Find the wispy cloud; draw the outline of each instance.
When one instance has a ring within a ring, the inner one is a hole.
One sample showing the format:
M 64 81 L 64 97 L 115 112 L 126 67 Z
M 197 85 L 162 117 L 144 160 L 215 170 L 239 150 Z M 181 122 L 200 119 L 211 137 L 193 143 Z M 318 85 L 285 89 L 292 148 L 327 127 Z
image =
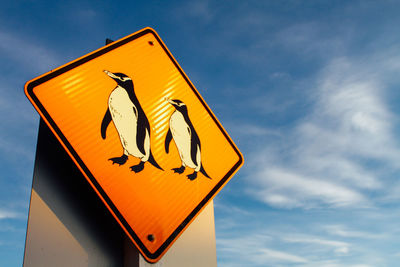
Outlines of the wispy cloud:
M 262 136 L 264 137 L 269 135 L 276 136 L 280 136 L 281 135 L 280 131 L 279 131 L 275 129 L 270 129 L 262 126 L 249 124 L 241 124 L 241 126 L 240 127 L 236 127 L 236 125 L 225 124 L 225 127 L 229 128 L 236 134 L 243 136 L 244 138 L 248 138 L 252 136 Z
M 24 217 L 21 214 L 16 212 L 5 210 L 0 209 L 0 220 L 5 219 L 12 219 Z
M 326 225 L 328 226 L 324 226 L 324 228 L 328 234 L 341 237 L 348 238 L 369 239 L 380 239 L 385 237 L 385 235 L 384 234 L 380 234 L 367 232 L 358 231 L 349 229 L 343 225 Z
M 291 254 L 280 251 L 269 249 L 263 248 L 265 249 L 260 249 L 260 251 L 263 255 L 264 262 L 273 261 L 300 263 L 304 263 L 308 261 L 307 259 Z
M 326 33 L 326 25 L 321 24 L 321 22 L 313 21 L 307 21 L 309 22 L 298 23 L 284 28 L 276 34 L 276 39 L 274 39 L 289 51 L 294 51 L 304 57 L 321 57 L 321 53 L 325 55 L 326 51 L 330 51 L 330 56 L 337 54 L 341 54 L 345 51 L 347 42 L 352 32 L 352 28 L 349 24 L 347 27 L 337 28 L 334 30 L 341 33 L 337 35 Z
M 391 211 L 384 211 L 381 218 L 373 218 L 377 212 L 372 209 L 362 209 L 357 212 L 353 212 L 346 209 L 328 211 L 323 209 L 311 210 L 295 210 L 288 212 L 279 212 L 275 209 L 269 210 L 259 210 L 259 212 L 248 215 L 237 213 L 232 208 L 231 212 L 233 216 L 229 217 L 223 216 L 223 220 L 216 221 L 218 255 L 225 255 L 223 258 L 219 257 L 219 261 L 225 266 L 305 266 L 309 267 L 318 266 L 381 266 L 396 259 L 395 255 L 397 251 L 390 248 L 398 236 L 396 225 L 392 225 Z M 357 221 L 357 218 L 363 218 L 363 221 Z M 377 246 L 385 250 L 376 250 Z M 341 223 L 347 221 L 347 225 Z M 222 212 L 217 210 L 216 214 Z M 226 223 L 230 227 L 225 227 Z M 376 229 L 386 229 L 381 231 Z
M 221 249 L 221 251 L 225 251 L 232 255 L 236 255 L 237 259 L 247 259 L 247 264 L 253 266 L 262 266 L 266 263 L 274 264 L 303 263 L 309 262 L 307 259 L 297 255 L 283 251 L 269 248 L 267 244 L 271 239 L 270 235 L 256 234 L 250 237 L 228 238 L 227 239 L 221 238 L 217 239 L 217 244 Z M 223 262 L 228 266 L 242 266 L 244 262 L 233 259 L 227 259 Z
M 250 211 L 240 208 L 234 205 L 231 205 L 225 204 L 220 201 L 215 200 L 214 202 L 214 206 L 215 210 L 222 211 L 220 212 L 235 214 L 239 214 L 242 216 L 248 216 L 252 214 Z
M 318 246 L 325 246 L 332 247 L 334 248 L 334 252 L 338 254 L 345 254 L 349 253 L 349 248 L 350 244 L 345 242 L 334 240 L 321 239 L 321 238 L 309 236 L 288 236 L 281 238 L 286 242 L 293 243 L 297 243 L 310 244 Z
M 186 2 L 182 5 L 173 10 L 173 16 L 176 16 L 176 14 L 180 14 L 184 19 L 188 19 L 189 18 L 194 19 L 198 22 L 206 23 L 210 23 L 214 18 L 216 14 L 216 10 L 215 9 L 212 5 L 211 1 L 207 0 L 203 1 L 190 1 Z
M 305 226 L 300 224 L 295 228 L 287 228 L 290 223 L 283 220 L 279 226 L 275 224 L 270 226 L 268 225 L 258 228 L 254 228 L 254 224 L 247 220 L 246 228 L 239 232 L 233 229 L 224 229 L 222 236 L 217 237 L 217 247 L 220 254 L 234 256 L 234 258 L 227 258 L 219 259 L 227 266 L 306 266 L 310 267 L 315 266 L 371 266 L 365 263 L 369 262 L 373 266 L 382 261 L 381 255 L 372 253 L 368 248 L 363 246 L 362 241 L 358 240 L 354 238 L 350 241 L 344 241 L 349 237 L 337 236 L 334 238 L 329 238 L 326 233 L 321 232 L 317 235 L 318 227 L 314 228 L 309 231 L 305 231 Z
M 334 59 L 315 77 L 314 90 L 309 90 L 309 96 L 313 104 L 312 109 L 289 130 L 282 134 L 276 143 L 271 137 L 266 145 L 268 148 L 253 154 L 252 163 L 258 167 L 257 178 L 250 181 L 255 185 L 249 192 L 262 201 L 272 206 L 289 208 L 298 207 L 310 208 L 319 206 L 348 207 L 366 207 L 371 205 L 370 192 L 382 192 L 385 174 L 400 169 L 400 148 L 394 134 L 396 117 L 389 109 L 385 101 L 385 78 L 384 71 L 389 69 L 388 64 L 383 61 L 379 62 L 380 70 L 376 72 L 377 64 L 373 68 L 363 65 L 361 60 L 342 57 Z M 373 58 L 382 58 L 380 55 Z
M 0 82 L 0 90 L 2 93 L 0 97 L 0 113 L 8 115 L 4 116 L 0 125 L 0 155 L 3 159 L 2 164 L 4 164 L 8 167 L 14 167 L 15 173 L 27 172 L 28 170 L 20 167 L 21 162 L 26 162 L 26 164 L 32 164 L 33 162 L 35 142 L 38 128 L 37 124 L 38 120 L 38 116 L 34 109 L 24 95 L 22 87 L 16 90 L 6 83 Z M 31 172 L 31 168 L 29 168 L 29 172 Z M 22 132 L 21 129 L 25 129 Z
M 37 132 L 38 115 L 30 104 L 23 92 L 23 83 L 32 77 L 26 73 L 39 74 L 50 70 L 51 67 L 56 67 L 59 60 L 57 56 L 49 49 L 30 36 L 21 37 L 17 33 L 3 30 L 0 33 L 0 55 L 7 64 L 14 66 L 13 70 L 4 75 L 0 79 L 0 110 L 1 114 L 7 114 L 2 119 L 0 126 L 0 155 L 2 158 L 1 166 L 5 175 L 9 175 L 13 182 L 18 184 L 21 178 L 31 177 L 32 167 L 28 167 L 33 164 L 34 150 Z M 3 185 L 9 182 L 1 178 L 0 183 Z M 20 168 L 22 161 L 28 168 Z M 10 175 L 10 170 L 14 172 Z
M 365 205 L 366 199 L 358 192 L 331 182 L 324 181 L 316 178 L 312 178 L 296 174 L 284 169 L 280 169 L 268 168 L 257 174 L 255 182 L 263 189 L 254 190 L 253 192 L 259 199 L 273 206 L 284 208 L 306 207 L 308 208 L 315 207 L 316 203 L 334 206 L 338 207 L 352 205 Z
M 29 36 L 21 37 L 15 34 L 8 32 L 0 31 L 0 56 L 9 60 L 13 61 L 23 69 L 27 70 L 30 69 L 38 70 L 40 72 L 44 72 L 49 71 L 49 68 L 56 67 L 59 60 L 56 55 L 52 53 L 49 49 L 42 45 L 38 43 L 33 41 Z

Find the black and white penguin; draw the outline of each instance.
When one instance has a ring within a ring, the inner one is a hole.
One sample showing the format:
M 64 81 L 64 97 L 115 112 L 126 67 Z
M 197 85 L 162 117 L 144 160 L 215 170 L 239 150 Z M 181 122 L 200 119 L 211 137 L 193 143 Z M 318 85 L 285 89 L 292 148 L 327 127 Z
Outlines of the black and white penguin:
M 173 113 L 170 118 L 169 125 L 169 129 L 165 141 L 165 149 L 166 153 L 169 153 L 169 144 L 173 138 L 177 148 L 181 159 L 182 164 L 181 167 L 172 169 L 176 173 L 182 174 L 187 166 L 195 170 L 193 173 L 186 176 L 191 180 L 195 180 L 199 171 L 206 177 L 211 179 L 203 168 L 201 161 L 201 147 L 200 140 L 189 118 L 187 106 L 181 101 L 176 99 L 172 100 L 165 98 L 169 103 L 174 106 L 176 110 Z
M 123 73 L 113 73 L 104 69 L 104 71 L 107 75 L 117 82 L 117 86 L 113 90 L 110 95 L 108 101 L 108 108 L 101 123 L 101 135 L 104 140 L 106 137 L 106 130 L 112 119 L 117 131 L 118 132 L 123 149 L 123 155 L 119 157 L 110 158 L 111 162 L 121 165 L 125 164 L 129 155 L 131 155 L 141 160 L 139 164 L 129 167 L 136 173 L 142 171 L 144 167 L 145 162 L 149 162 L 157 168 L 163 170 L 156 162 L 151 152 L 150 145 L 150 127 L 149 122 L 135 94 L 132 79 Z

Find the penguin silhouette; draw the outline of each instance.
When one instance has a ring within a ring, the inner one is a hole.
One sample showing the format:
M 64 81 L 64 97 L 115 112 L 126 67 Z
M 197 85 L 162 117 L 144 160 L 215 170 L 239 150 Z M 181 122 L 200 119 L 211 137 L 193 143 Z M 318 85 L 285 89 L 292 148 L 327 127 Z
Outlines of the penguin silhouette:
M 108 101 L 108 108 L 103 118 L 101 125 L 101 135 L 104 140 L 106 137 L 106 129 L 112 120 L 119 135 L 120 141 L 123 148 L 123 154 L 119 157 L 110 158 L 111 162 L 121 165 L 125 164 L 129 155 L 131 155 L 141 160 L 139 164 L 130 167 L 131 170 L 137 173 L 143 170 L 145 162 L 149 162 L 157 168 L 163 170 L 155 160 L 151 152 L 150 145 L 150 127 L 149 122 L 135 94 L 132 79 L 123 73 L 113 73 L 104 69 L 104 72 L 115 81 L 117 82 L 117 85 L 110 94 Z
M 187 166 L 195 170 L 193 173 L 186 176 L 191 180 L 195 180 L 199 171 L 206 177 L 211 179 L 203 168 L 201 161 L 201 147 L 200 140 L 189 118 L 187 106 L 182 101 L 177 99 L 173 100 L 166 98 L 169 103 L 174 106 L 176 110 L 173 113 L 170 118 L 169 125 L 169 129 L 166 136 L 165 143 L 165 149 L 166 153 L 169 153 L 169 145 L 172 139 L 174 139 L 182 163 L 181 167 L 172 169 L 176 173 L 182 174 Z

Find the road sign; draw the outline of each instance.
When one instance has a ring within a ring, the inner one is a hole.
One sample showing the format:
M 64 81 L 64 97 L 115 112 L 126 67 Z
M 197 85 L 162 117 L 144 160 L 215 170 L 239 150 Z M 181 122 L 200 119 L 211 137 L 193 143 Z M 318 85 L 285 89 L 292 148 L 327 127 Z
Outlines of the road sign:
M 146 28 L 34 79 L 26 83 L 24 92 L 101 199 L 145 258 L 151 262 L 157 262 L 175 240 L 212 198 L 216 195 L 243 163 L 242 155 L 155 31 L 151 28 Z

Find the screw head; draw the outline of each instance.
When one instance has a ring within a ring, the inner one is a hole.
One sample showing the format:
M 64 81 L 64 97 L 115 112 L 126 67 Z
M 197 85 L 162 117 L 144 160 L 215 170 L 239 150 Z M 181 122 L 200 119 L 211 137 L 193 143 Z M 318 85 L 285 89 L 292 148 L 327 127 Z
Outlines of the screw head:
M 147 239 L 151 242 L 152 242 L 156 239 L 155 238 L 153 234 L 149 234 L 147 237 Z

